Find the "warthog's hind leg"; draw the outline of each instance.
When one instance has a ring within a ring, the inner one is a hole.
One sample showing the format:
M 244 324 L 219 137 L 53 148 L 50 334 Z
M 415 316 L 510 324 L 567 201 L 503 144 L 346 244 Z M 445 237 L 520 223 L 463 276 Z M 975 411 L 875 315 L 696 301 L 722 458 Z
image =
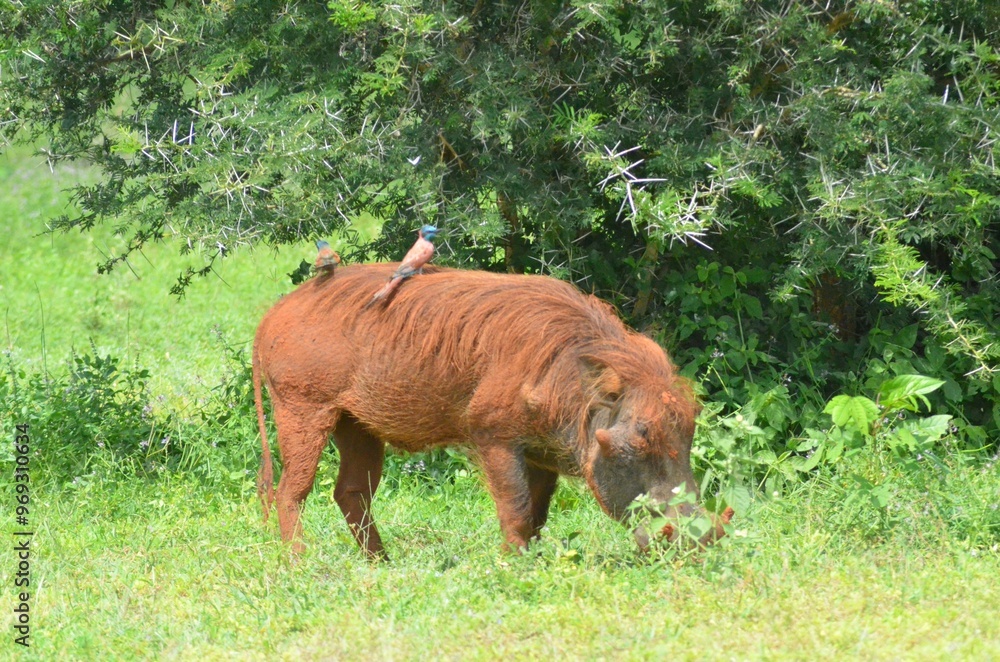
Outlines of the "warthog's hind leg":
M 300 519 L 301 504 L 312 490 L 320 457 L 339 416 L 339 412 L 310 410 L 306 412 L 284 406 L 275 401 L 275 418 L 283 467 L 276 494 L 276 504 L 282 540 L 291 541 L 293 552 L 301 552 L 304 547 L 301 540 L 302 529 Z
M 342 511 L 354 537 L 370 558 L 388 560 L 380 536 L 371 516 L 370 507 L 373 496 L 379 485 L 383 469 L 384 443 L 365 430 L 353 416 L 346 415 L 340 420 L 333 436 L 340 456 L 340 467 L 334 494 L 334 498 Z

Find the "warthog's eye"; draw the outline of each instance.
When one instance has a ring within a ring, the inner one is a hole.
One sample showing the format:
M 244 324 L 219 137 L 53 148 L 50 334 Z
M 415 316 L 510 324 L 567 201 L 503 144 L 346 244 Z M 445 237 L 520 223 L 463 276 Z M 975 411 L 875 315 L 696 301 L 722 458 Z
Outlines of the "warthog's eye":
M 649 430 L 647 425 L 643 423 L 637 423 L 636 427 L 637 433 L 639 436 L 648 441 Z

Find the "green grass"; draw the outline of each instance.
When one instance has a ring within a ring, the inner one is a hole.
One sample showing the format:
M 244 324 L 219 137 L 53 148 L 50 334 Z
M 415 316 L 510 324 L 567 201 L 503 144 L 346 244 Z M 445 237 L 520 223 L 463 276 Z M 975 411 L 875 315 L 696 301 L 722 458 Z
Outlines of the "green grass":
M 10 364 L 29 373 L 60 371 L 72 348 L 127 355 L 152 371 L 154 392 L 167 396 L 160 415 L 172 414 L 172 433 L 190 454 L 172 471 L 159 466 L 139 475 L 99 452 L 71 480 L 33 464 L 32 649 L 19 651 L 6 627 L 0 656 L 42 660 L 137 659 L 647 659 L 1000 659 L 1000 515 L 1000 479 L 993 464 L 903 467 L 876 459 L 850 469 L 893 486 L 885 509 L 859 498 L 849 471 L 807 482 L 776 498 L 759 496 L 736 519 L 737 532 L 714 549 L 692 558 L 638 555 L 627 531 L 602 514 L 581 482 L 566 482 L 558 489 L 544 540 L 523 557 L 500 554 L 500 535 L 493 505 L 474 472 L 453 473 L 446 481 L 403 472 L 395 457 L 375 501 L 376 518 L 393 561 L 371 565 L 359 553 L 331 496 L 337 458 L 327 456 L 304 515 L 308 549 L 294 565 L 272 522 L 263 526 L 253 483 L 258 448 L 254 421 L 246 410 L 223 425 L 200 403 L 225 370 L 224 353 L 212 330 L 217 327 L 233 345 L 248 344 L 259 316 L 289 285 L 285 273 L 313 254 L 309 245 L 236 254 L 220 266 L 221 280 L 198 281 L 180 303 L 166 292 L 190 258 L 178 257 L 175 245 L 152 246 L 134 268 L 98 278 L 93 265 L 122 241 L 106 229 L 87 236 L 39 235 L 46 218 L 64 211 L 68 197 L 60 190 L 90 173 L 64 168 L 53 175 L 22 151 L 0 158 L 0 220 L 7 236 L 0 246 L 0 301 L 9 335 Z M 0 613 L 13 608 L 14 551 L 0 544 Z M 31 430 L 48 453 L 77 448 L 78 439 L 46 439 L 46 429 Z M 4 482 L 3 532 L 15 531 Z M 9 443 L 4 440 L 0 470 L 11 475 Z
M 500 657 L 602 659 L 827 659 L 845 657 L 872 659 L 991 659 L 1000 654 L 998 554 L 964 549 L 932 534 L 935 544 L 868 543 L 830 533 L 819 504 L 809 505 L 804 495 L 758 504 L 745 516 L 753 536 L 705 553 L 699 562 L 673 563 L 637 556 L 625 531 L 604 516 L 578 485 L 560 488 L 544 542 L 522 557 L 499 554 L 500 538 L 491 503 L 474 477 L 432 489 L 406 476 L 377 500 L 377 516 L 393 560 L 380 566 L 367 563 L 352 543 L 327 487 L 314 492 L 306 511 L 308 550 L 293 566 L 273 527 L 262 526 L 250 476 L 220 489 L 177 475 L 155 481 L 119 481 L 113 491 L 95 476 L 39 498 L 39 559 L 34 571 L 42 584 L 35 607 L 35 659 L 150 659 L 495 659 Z M 3 551 L 3 568 L 10 567 L 10 552 Z

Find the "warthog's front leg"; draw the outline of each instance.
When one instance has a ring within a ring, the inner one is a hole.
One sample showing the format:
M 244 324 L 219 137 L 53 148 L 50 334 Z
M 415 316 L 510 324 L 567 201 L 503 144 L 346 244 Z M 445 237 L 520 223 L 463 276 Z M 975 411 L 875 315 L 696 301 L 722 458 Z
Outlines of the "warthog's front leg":
M 512 552 L 526 548 L 534 532 L 534 520 L 532 510 L 532 497 L 528 479 L 528 468 L 526 464 L 523 451 L 520 447 L 500 442 L 493 442 L 477 446 L 480 460 L 490 491 L 495 502 L 502 532 L 505 539 L 505 547 Z
M 531 538 L 536 539 L 540 537 L 540 531 L 546 522 L 552 496 L 557 486 L 558 474 L 553 471 L 529 465 L 527 467 L 527 472 L 531 501 L 531 517 L 532 523 Z

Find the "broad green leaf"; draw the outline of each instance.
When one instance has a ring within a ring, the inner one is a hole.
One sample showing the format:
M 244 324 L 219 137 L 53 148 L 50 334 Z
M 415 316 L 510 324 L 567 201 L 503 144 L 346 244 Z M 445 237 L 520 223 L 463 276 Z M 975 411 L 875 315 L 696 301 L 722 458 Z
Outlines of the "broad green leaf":
M 686 528 L 689 536 L 694 539 L 701 539 L 712 527 L 712 521 L 707 517 L 695 517 L 688 523 Z
M 763 319 L 763 310 L 760 301 L 756 297 L 748 295 L 742 295 L 739 300 L 743 307 L 750 316 L 755 319 Z
M 802 456 L 791 458 L 791 464 L 795 470 L 802 472 L 808 472 L 815 468 L 822 457 L 822 449 L 814 451 L 811 455 L 805 457 Z
M 852 429 L 867 435 L 871 425 L 879 417 L 879 409 L 875 402 L 864 396 L 853 396 L 839 395 L 832 398 L 824 409 L 824 413 L 830 414 L 833 421 L 838 427 Z
M 725 274 L 720 279 L 718 286 L 718 291 L 722 297 L 727 298 L 732 297 L 736 289 L 735 279 L 730 274 Z
M 729 353 L 726 358 L 729 364 L 733 369 L 738 371 L 743 369 L 746 364 L 746 356 L 742 353 L 738 351 L 734 351 Z
M 943 389 L 945 397 L 948 401 L 957 403 L 961 401 L 963 394 L 961 386 L 953 379 L 949 379 L 945 381 Z
M 892 343 L 900 347 L 908 349 L 912 348 L 916 341 L 919 325 L 915 324 L 911 324 L 897 332 L 893 338 Z
M 887 442 L 888 446 L 893 449 L 904 447 L 910 450 L 915 450 L 919 443 L 917 439 L 910 430 L 904 427 L 894 429 L 892 434 L 888 437 Z
M 880 403 L 887 409 L 905 408 L 915 411 L 917 407 L 916 398 L 920 398 L 929 408 L 929 403 L 924 395 L 938 389 L 944 384 L 943 380 L 921 375 L 910 374 L 897 376 L 883 383 L 879 390 Z
M 754 461 L 761 465 L 770 466 L 777 462 L 777 456 L 774 451 L 765 449 L 755 454 Z
M 904 423 L 900 428 L 909 432 L 920 442 L 924 443 L 936 441 L 943 437 L 948 431 L 949 426 L 952 419 L 951 415 L 936 415 L 934 416 L 924 417 Z
M 889 501 L 889 495 L 890 485 L 885 483 L 884 483 L 870 490 L 869 497 L 873 505 L 879 508 L 885 508 Z
M 745 512 L 749 509 L 751 500 L 751 495 L 749 491 L 745 486 L 733 483 L 729 483 L 723 490 L 721 494 L 727 505 L 731 506 L 736 512 Z

